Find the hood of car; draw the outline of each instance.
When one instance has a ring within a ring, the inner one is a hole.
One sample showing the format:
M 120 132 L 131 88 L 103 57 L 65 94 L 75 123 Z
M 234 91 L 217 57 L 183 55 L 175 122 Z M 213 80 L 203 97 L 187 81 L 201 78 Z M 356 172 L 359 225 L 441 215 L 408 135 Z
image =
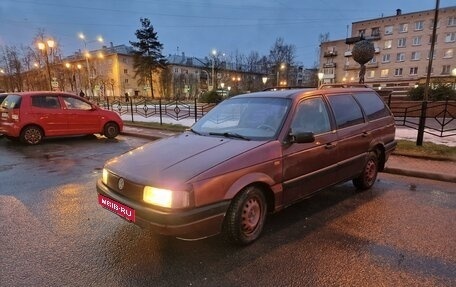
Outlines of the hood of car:
M 263 141 L 251 141 L 211 136 L 202 136 L 187 132 L 176 136 L 163 139 L 147 144 L 122 155 L 111 160 L 106 165 L 107 168 L 119 176 L 140 184 L 149 184 L 166 186 L 183 184 L 192 178 L 220 164 L 225 162 L 238 155 L 242 154 L 263 144 Z M 236 168 L 241 167 L 237 163 Z

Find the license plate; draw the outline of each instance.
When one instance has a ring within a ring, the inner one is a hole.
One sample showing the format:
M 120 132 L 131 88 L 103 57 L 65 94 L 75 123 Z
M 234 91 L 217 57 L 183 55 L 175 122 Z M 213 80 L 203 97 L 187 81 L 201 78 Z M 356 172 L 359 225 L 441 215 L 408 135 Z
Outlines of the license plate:
M 135 210 L 125 205 L 99 194 L 98 197 L 98 201 L 101 206 L 122 217 L 129 221 L 134 222 L 135 222 Z
M 8 113 L 4 112 L 1 114 L 1 117 L 6 119 L 7 117 L 8 119 Z

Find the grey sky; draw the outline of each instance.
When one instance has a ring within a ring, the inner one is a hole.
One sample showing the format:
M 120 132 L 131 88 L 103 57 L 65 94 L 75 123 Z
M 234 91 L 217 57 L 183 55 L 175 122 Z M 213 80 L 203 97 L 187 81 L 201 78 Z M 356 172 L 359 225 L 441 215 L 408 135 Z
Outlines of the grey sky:
M 105 46 L 111 42 L 115 45 L 126 44 L 136 40 L 134 33 L 140 26 L 139 18 L 149 18 L 157 33 L 159 40 L 164 46 L 164 55 L 184 52 L 188 56 L 205 57 L 214 49 L 229 56 L 237 51 L 246 55 L 253 51 L 257 51 L 262 55 L 267 55 L 278 36 L 284 38 L 286 44 L 296 45 L 296 60 L 309 67 L 315 62 L 319 33 L 329 33 L 331 41 L 347 37 L 347 24 L 350 32 L 352 22 L 368 19 L 394 15 L 399 7 L 403 13 L 434 9 L 436 0 L 313 0 L 232 0 L 228 1 L 206 0 L 114 0 L 107 1 L 92 0 L 1 0 L 0 5 L 0 45 L 32 45 L 34 38 L 40 29 L 59 43 L 64 55 L 68 55 L 85 46 L 78 38 L 78 33 L 83 32 L 90 42 L 100 35 L 105 39 Z M 440 0 L 440 7 L 456 6 L 456 0 Z M 94 42 L 89 44 L 90 49 L 100 48 L 100 44 Z

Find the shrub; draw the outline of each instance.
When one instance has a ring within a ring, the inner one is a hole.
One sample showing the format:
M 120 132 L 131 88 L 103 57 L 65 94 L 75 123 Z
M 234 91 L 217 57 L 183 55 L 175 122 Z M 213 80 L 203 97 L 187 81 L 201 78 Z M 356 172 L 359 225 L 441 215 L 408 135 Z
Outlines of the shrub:
M 223 98 L 221 94 L 220 96 L 216 91 L 208 91 L 200 96 L 199 98 L 199 102 L 210 103 L 215 103 L 217 104 L 221 102 Z
M 433 87 L 430 87 L 428 96 L 428 100 L 433 101 L 443 101 L 447 99 L 452 100 L 456 100 L 456 91 L 452 89 L 452 87 L 448 85 L 440 84 L 438 84 Z M 408 93 L 409 98 L 412 100 L 423 100 L 424 94 L 424 85 L 419 85 L 418 87 L 410 89 Z

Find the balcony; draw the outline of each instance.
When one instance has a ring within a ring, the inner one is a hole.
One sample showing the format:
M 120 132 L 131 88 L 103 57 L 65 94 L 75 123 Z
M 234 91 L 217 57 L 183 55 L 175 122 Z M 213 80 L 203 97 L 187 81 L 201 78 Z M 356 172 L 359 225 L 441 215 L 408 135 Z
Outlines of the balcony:
M 347 57 L 351 57 L 352 55 L 352 51 L 346 51 L 345 53 L 344 51 L 344 56 Z
M 325 51 L 324 53 L 324 57 L 332 57 L 337 56 L 337 51 Z
M 323 66 L 323 68 L 335 68 L 336 67 L 336 63 L 324 63 Z
M 365 38 L 367 39 L 370 40 L 380 40 L 381 38 L 381 37 L 380 33 L 374 33 L 369 36 Z
M 360 69 L 360 65 L 358 64 L 353 64 L 351 65 L 344 65 L 344 70 L 356 70 Z
M 380 48 L 379 47 L 375 47 L 375 53 L 380 53 Z

